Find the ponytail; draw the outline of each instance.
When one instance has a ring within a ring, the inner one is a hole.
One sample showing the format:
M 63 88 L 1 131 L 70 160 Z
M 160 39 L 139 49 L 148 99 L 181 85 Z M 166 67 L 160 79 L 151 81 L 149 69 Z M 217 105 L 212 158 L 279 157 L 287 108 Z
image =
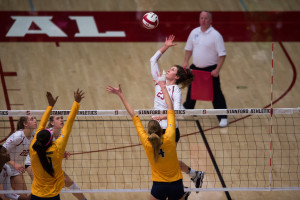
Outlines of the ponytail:
M 52 133 L 48 130 L 43 130 L 37 133 L 37 139 L 35 143 L 34 143 L 32 147 L 37 153 L 42 166 L 47 173 L 51 176 L 54 177 L 54 170 L 52 165 L 49 161 L 46 156 L 46 152 L 48 148 L 52 145 Z
M 153 148 L 154 158 L 155 162 L 157 162 L 160 150 L 160 148 L 162 144 L 160 138 L 157 134 L 153 133 L 148 137 L 148 140 L 151 144 Z
M 162 146 L 161 140 L 160 138 L 162 134 L 162 130 L 159 123 L 155 120 L 150 120 L 148 124 L 148 131 L 149 135 L 148 140 L 151 144 L 153 149 L 155 163 L 158 159 L 158 158 L 160 150 L 161 144 Z
M 51 124 L 54 120 L 54 116 L 50 116 L 49 119 L 49 121 L 47 127 L 48 129 L 53 127 L 53 125 Z
M 190 85 L 192 82 L 194 78 L 192 71 L 193 70 L 191 70 L 187 68 L 182 68 L 184 67 L 177 65 L 173 65 L 177 68 L 177 72 L 176 76 L 177 76 L 180 78 L 176 80 L 176 84 L 178 85 L 181 84 L 181 89 L 182 89 Z

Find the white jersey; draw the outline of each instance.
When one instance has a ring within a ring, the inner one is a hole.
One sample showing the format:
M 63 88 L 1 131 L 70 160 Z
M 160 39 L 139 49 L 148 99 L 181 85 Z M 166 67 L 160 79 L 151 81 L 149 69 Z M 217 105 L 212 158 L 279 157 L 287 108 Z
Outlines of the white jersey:
M 174 84 L 176 85 L 170 85 L 166 86 L 167 89 L 171 99 L 173 103 L 174 109 L 175 110 L 183 109 L 181 103 L 182 99 L 182 95 L 181 90 L 178 85 Z M 167 106 L 162 92 L 160 86 L 156 84 L 155 88 L 154 109 L 165 110 L 167 110 Z M 159 68 L 157 62 L 162 54 L 159 50 L 158 50 L 150 60 L 151 66 L 151 72 L 154 80 L 158 80 L 157 72 L 159 72 Z M 160 124 L 163 130 L 167 128 L 167 120 L 161 120 Z M 176 126 L 177 128 L 177 124 L 176 122 Z
M 0 184 L 3 184 L 3 190 L 11 190 L 11 185 L 10 178 L 12 175 L 11 169 L 8 164 L 4 164 L 4 165 L 0 173 Z M 5 194 L 5 197 L 9 199 L 17 200 L 19 196 L 20 195 L 14 194 Z
M 25 167 L 26 165 L 30 166 L 31 164 L 30 157 L 30 153 L 28 153 L 25 160 Z M 32 136 L 33 138 L 35 134 L 35 131 L 33 131 Z
M 11 160 L 19 164 L 24 165 L 24 162 L 26 157 L 29 153 L 29 147 L 31 142 L 33 138 L 33 135 L 31 135 L 30 139 L 27 139 L 27 138 L 24 133 L 23 130 L 18 130 L 20 131 L 17 131 L 10 136 L 3 145 L 7 150 L 7 151 L 10 155 Z M 12 168 L 13 174 L 15 170 L 16 173 L 17 171 L 13 168 Z

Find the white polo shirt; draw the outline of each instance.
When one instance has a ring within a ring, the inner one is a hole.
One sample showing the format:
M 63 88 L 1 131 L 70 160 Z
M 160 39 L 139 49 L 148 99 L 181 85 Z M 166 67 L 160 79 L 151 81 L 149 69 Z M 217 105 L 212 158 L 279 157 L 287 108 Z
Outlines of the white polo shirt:
M 226 51 L 223 38 L 222 38 L 221 34 L 217 31 L 211 26 L 204 32 L 202 32 L 200 27 L 198 27 L 192 30 L 188 38 L 185 48 L 185 50 L 190 51 L 192 51 L 193 60 L 193 64 L 197 67 L 202 68 L 209 66 L 216 65 L 218 61 L 218 57 L 226 55 Z

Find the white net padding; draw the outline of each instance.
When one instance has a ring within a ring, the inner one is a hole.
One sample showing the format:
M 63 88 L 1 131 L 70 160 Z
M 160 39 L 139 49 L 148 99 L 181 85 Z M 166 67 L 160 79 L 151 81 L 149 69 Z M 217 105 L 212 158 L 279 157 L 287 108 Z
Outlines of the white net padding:
M 194 189 L 194 185 L 190 180 L 189 176 L 183 173 L 184 185 L 189 187 L 193 191 L 199 190 L 204 191 L 226 191 L 247 190 L 251 191 L 272 190 L 300 190 L 300 113 L 299 109 L 286 108 L 288 109 L 239 109 L 217 110 L 183 110 L 177 111 L 177 118 L 181 135 L 177 148 L 178 159 L 184 162 L 193 169 L 206 172 L 202 189 Z M 138 192 L 150 191 L 152 184 L 149 163 L 143 148 L 140 143 L 134 126 L 126 111 L 120 110 L 98 111 L 80 111 L 76 117 L 66 150 L 72 154 L 68 160 L 63 159 L 63 169 L 77 184 L 81 190 L 65 190 L 61 192 Z M 0 111 L 0 140 L 7 137 L 12 127 L 8 116 L 12 116 L 15 124 L 19 116 L 31 114 L 40 118 L 44 111 Z M 135 110 L 139 114 L 146 129 L 148 121 L 154 113 L 162 114 L 166 111 L 148 110 Z M 218 121 L 215 115 L 227 114 L 230 125 L 225 128 L 218 127 Z M 69 111 L 53 111 L 52 115 L 64 115 L 65 121 Z M 31 186 L 31 180 L 25 172 L 25 180 L 29 190 Z M 1 194 L 14 191 L 0 191 Z M 203 129 L 202 135 L 198 125 Z M 273 114 L 271 124 L 271 110 Z M 30 191 L 21 191 L 25 193 Z M 221 175 L 223 183 L 220 179 Z

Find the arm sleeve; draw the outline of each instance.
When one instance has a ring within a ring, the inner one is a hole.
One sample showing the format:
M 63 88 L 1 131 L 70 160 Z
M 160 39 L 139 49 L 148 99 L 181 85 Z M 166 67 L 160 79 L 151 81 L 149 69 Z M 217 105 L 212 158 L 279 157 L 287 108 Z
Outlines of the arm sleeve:
M 60 152 L 61 153 L 63 154 L 65 151 L 66 146 L 70 135 L 70 133 L 72 129 L 73 123 L 75 119 L 76 115 L 78 112 L 80 105 L 78 102 L 74 101 L 72 108 L 65 125 L 64 126 L 61 133 L 61 136 L 55 141 L 57 145 Z
M 158 63 L 157 63 L 162 54 L 159 50 L 151 57 L 150 61 L 151 67 L 151 73 L 153 77 L 154 80 L 157 80 L 158 79 L 157 72 L 159 72 L 159 70 Z
M 180 89 L 179 88 L 178 86 L 177 88 L 174 92 L 173 97 L 173 102 L 174 110 L 178 110 L 181 109 L 182 98 L 182 94 Z
M 190 51 L 194 50 L 193 49 L 193 36 L 192 38 L 193 33 L 192 35 L 193 31 L 190 32 L 192 33 L 190 33 L 185 46 L 185 50 Z
M 16 145 L 21 143 L 23 138 L 20 136 L 18 136 L 18 132 L 16 132 L 12 134 L 6 141 L 3 145 L 7 150 L 8 153 L 11 153 L 12 149 L 14 149 Z
M 133 118 L 132 116 L 132 119 L 136 128 L 140 141 L 143 146 L 145 146 L 146 142 L 147 144 L 148 138 L 148 134 L 146 133 L 142 124 L 139 117 L 136 114 Z
M 226 51 L 224 42 L 223 38 L 219 33 L 216 38 L 216 39 L 215 43 L 218 54 L 218 56 L 224 56 L 226 55 Z
M 42 130 L 45 129 L 47 122 L 49 119 L 51 112 L 53 108 L 52 106 L 48 106 L 46 110 L 43 115 L 38 128 L 36 132 L 34 133 L 36 133 L 33 138 L 31 144 L 34 144 L 36 140 L 37 133 Z
M 175 114 L 174 110 L 168 110 L 167 113 L 167 127 L 165 133 L 165 135 L 166 137 L 170 137 L 172 141 L 175 141 L 175 134 L 176 136 L 175 131 L 176 126 L 175 123 Z

